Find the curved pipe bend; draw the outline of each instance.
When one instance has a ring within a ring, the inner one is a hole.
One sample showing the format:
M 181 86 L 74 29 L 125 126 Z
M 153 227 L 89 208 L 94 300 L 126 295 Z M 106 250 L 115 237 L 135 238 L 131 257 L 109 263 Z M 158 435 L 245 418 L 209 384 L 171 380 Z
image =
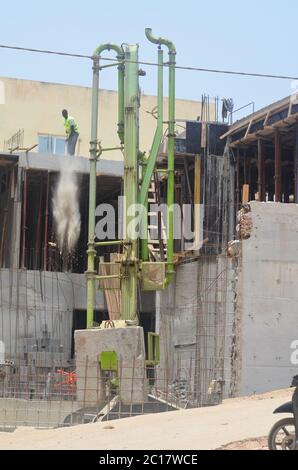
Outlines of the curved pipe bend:
M 117 54 L 117 58 L 124 58 L 124 53 L 121 47 L 115 44 L 110 43 L 106 43 L 101 45 L 96 49 L 95 50 L 93 55 L 96 56 L 100 56 L 101 53 L 106 50 L 110 51 L 111 50 L 115 51 Z
M 158 38 L 153 36 L 151 28 L 146 28 L 145 30 L 145 34 L 148 40 L 154 44 L 163 45 L 167 46 L 169 50 L 169 53 L 176 54 L 176 49 L 174 43 L 169 40 L 165 38 L 159 37 Z
M 125 54 L 122 47 L 115 44 L 110 43 L 106 43 L 97 47 L 94 52 L 93 56 L 93 60 L 99 62 L 100 56 L 102 52 L 106 50 L 108 51 L 112 50 L 116 52 L 119 62 L 118 69 L 118 130 L 117 132 L 122 146 L 124 142 L 124 68 L 123 61 L 125 58 Z

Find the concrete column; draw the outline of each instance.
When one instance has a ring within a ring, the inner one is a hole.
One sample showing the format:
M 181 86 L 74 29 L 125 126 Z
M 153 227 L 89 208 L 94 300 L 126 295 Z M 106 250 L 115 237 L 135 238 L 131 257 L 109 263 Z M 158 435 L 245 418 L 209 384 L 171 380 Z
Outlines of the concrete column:
M 296 124 L 295 133 L 295 149 L 294 162 L 295 180 L 295 202 L 297 205 L 298 201 L 298 123 Z

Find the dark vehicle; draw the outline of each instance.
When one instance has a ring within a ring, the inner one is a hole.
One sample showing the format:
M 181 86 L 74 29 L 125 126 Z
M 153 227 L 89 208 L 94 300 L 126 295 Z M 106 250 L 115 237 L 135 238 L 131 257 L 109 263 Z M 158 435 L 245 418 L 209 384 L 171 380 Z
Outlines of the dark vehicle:
M 295 450 L 296 441 L 295 426 L 294 411 L 293 400 L 286 403 L 275 409 L 274 414 L 290 414 L 291 416 L 283 418 L 276 423 L 274 425 L 270 431 L 268 438 L 268 444 L 269 450 Z M 296 387 L 295 391 L 295 395 L 297 396 L 298 390 L 298 376 L 294 376 L 291 387 Z

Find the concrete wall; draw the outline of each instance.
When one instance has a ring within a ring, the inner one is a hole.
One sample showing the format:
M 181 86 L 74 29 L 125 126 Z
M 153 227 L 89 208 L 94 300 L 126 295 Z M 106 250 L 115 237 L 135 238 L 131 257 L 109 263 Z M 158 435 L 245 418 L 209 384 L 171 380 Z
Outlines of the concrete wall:
M 41 360 L 52 366 L 54 358 L 65 363 L 70 360 L 73 310 L 86 310 L 86 276 L 82 274 L 66 273 L 43 271 L 33 271 L 18 269 L 0 269 L 0 341 L 5 342 L 5 358 L 19 361 L 24 359 L 24 354 L 26 346 L 30 349 L 37 339 L 41 339 L 45 324 L 49 333 L 53 348 L 58 350 L 60 345 L 64 346 L 61 354 L 49 355 L 45 358 L 41 356 Z M 150 293 L 142 293 L 141 307 L 143 312 L 155 312 L 154 296 Z M 107 311 L 103 290 L 95 289 L 96 300 L 95 309 L 101 311 Z
M 1 269 L 0 274 L 0 340 L 5 342 L 5 359 L 23 360 L 26 347 L 31 351 L 31 345 L 41 338 L 46 324 L 52 343 L 53 349 L 58 352 L 60 343 L 63 347 L 60 354 L 53 354 L 41 359 L 52 364 L 54 359 L 60 360 L 67 365 L 70 355 L 73 309 L 86 310 L 86 278 L 84 274 L 78 274 L 34 271 Z M 102 292 L 96 290 L 96 309 L 105 310 L 105 304 Z
M 242 241 L 242 255 L 239 261 L 239 269 L 237 285 L 237 331 L 235 371 L 236 379 L 236 394 L 243 395 L 264 392 L 289 386 L 292 378 L 297 372 L 297 365 L 291 364 L 291 356 L 293 352 L 291 345 L 294 340 L 298 340 L 298 206 L 293 204 L 262 203 L 251 202 L 253 227 L 250 238 Z
M 75 401 L 68 401 L 28 400 L 12 398 L 0 398 L 0 427 L 4 429 L 11 428 L 18 426 L 27 426 L 39 428 L 48 428 L 60 426 L 66 417 L 77 410 L 78 406 Z
M 145 349 L 143 328 L 136 326 L 129 326 L 131 327 L 99 329 L 77 330 L 75 333 L 75 349 L 77 381 L 77 399 L 82 407 L 89 406 L 95 406 L 105 402 L 108 397 L 105 396 L 106 392 L 106 380 L 100 362 L 102 352 L 112 351 L 117 354 L 116 376 L 118 380 L 118 392 L 121 403 L 129 405 L 130 404 L 144 403 L 146 390 Z M 108 371 L 108 377 L 112 378 L 111 371 Z
M 8 139 L 20 129 L 24 129 L 24 147 L 30 147 L 37 143 L 38 134 L 64 136 L 64 129 L 61 111 L 64 108 L 68 109 L 70 114 L 76 119 L 80 130 L 80 139 L 76 154 L 84 156 L 89 156 L 91 99 L 91 89 L 87 87 L 76 86 L 0 77 L 0 85 L 4 90 L 4 103 L 0 105 L 0 143 Z M 108 90 L 100 90 L 99 103 L 99 137 L 104 147 L 111 147 L 118 145 L 117 128 L 117 92 Z M 151 112 L 157 104 L 156 97 L 142 94 L 141 98 L 140 119 L 140 148 L 147 153 L 150 149 L 156 125 L 156 120 L 147 111 Z M 201 103 L 194 101 L 176 99 L 176 115 L 177 119 L 189 120 L 196 119 L 201 109 Z M 122 160 L 122 152 L 117 151 L 113 152 L 105 152 L 101 159 L 114 159 Z M 164 102 L 165 115 L 163 120 L 167 121 L 167 101 L 165 97 Z M 92 72 L 90 68 L 90 81 Z M 181 132 L 181 127 L 177 129 Z
M 165 383 L 165 373 L 170 383 L 180 382 L 185 389 L 185 395 L 197 406 L 215 403 L 222 399 L 223 394 L 228 395 L 230 377 L 231 355 L 232 321 L 234 313 L 232 285 L 232 264 L 225 256 L 207 256 L 193 262 L 177 266 L 175 279 L 165 292 L 157 293 L 157 330 L 160 334 L 161 349 L 160 376 Z M 208 396 L 208 389 L 213 380 L 215 381 L 212 393 Z

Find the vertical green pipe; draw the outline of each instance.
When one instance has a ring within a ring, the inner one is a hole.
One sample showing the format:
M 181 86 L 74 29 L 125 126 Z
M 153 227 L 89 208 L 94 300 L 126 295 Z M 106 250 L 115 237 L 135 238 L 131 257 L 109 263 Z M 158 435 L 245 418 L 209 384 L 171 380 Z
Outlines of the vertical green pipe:
M 140 244 L 141 242 L 141 258 L 144 262 L 149 260 L 148 239 L 148 212 L 149 208 L 148 203 L 148 192 L 145 197 L 144 206 L 145 210 L 144 212 L 145 216 L 142 221 L 143 226 L 142 227 L 142 233 L 143 237 L 147 236 L 146 237 L 141 239 Z M 145 169 L 143 166 L 142 171 L 142 180 L 143 178 L 145 173 Z
M 87 279 L 87 315 L 86 328 L 93 328 L 94 318 L 95 292 L 95 258 L 96 254 L 95 245 L 95 220 L 96 198 L 96 173 L 97 151 L 98 106 L 99 84 L 99 62 L 100 54 L 105 50 L 114 50 L 120 60 L 124 57 L 121 47 L 113 44 L 103 44 L 96 49 L 93 55 L 93 73 L 92 94 L 91 117 L 91 130 L 90 153 L 89 199 L 89 217 L 88 230 L 87 269 L 86 273 Z M 123 89 L 124 76 L 123 63 L 122 66 L 118 71 L 118 83 L 120 87 L 120 91 L 118 101 L 118 133 L 121 143 L 123 142 L 123 136 L 124 118 L 124 87 Z
M 95 50 L 94 55 L 95 56 L 99 57 L 103 51 L 108 50 L 108 51 L 112 50 L 117 53 L 117 59 L 119 60 L 118 71 L 118 130 L 118 134 L 121 144 L 123 143 L 124 135 L 124 65 L 123 61 L 124 57 L 124 53 L 121 47 L 115 44 L 107 43 L 100 46 Z
M 131 238 L 131 234 L 128 231 L 129 224 L 134 218 L 133 214 L 128 216 L 128 210 L 137 203 L 138 189 L 138 162 L 139 150 L 138 131 L 139 95 L 138 72 L 138 45 L 132 45 L 126 47 L 125 57 L 128 62 L 126 63 L 125 94 L 124 156 L 124 193 L 126 200 L 124 215 L 125 238 L 132 242 L 126 249 L 124 256 L 122 267 L 123 271 L 122 284 L 122 307 L 121 318 L 125 320 L 136 320 L 137 316 L 137 292 L 138 270 L 138 239 L 135 237 Z
M 174 169 L 175 147 L 175 57 L 176 51 L 169 48 L 169 106 L 168 117 L 169 121 L 168 134 L 168 171 L 167 194 L 168 218 L 168 229 L 167 252 L 167 279 L 166 283 L 168 284 L 172 281 L 174 273 L 174 199 Z
M 149 208 L 148 203 L 148 196 L 147 196 L 145 201 L 144 208 L 145 208 L 144 212 L 144 216 L 142 219 L 142 230 L 141 247 L 141 257 L 143 261 L 148 261 L 149 257 L 148 240 L 148 212 Z
M 123 61 L 124 57 L 124 53 L 122 51 L 121 56 L 119 53 L 117 57 L 117 58 L 123 62 L 118 65 L 118 136 L 120 140 L 120 143 L 123 144 L 124 142 L 124 65 Z
M 96 252 L 94 242 L 95 244 L 95 220 L 96 198 L 96 172 L 97 150 L 97 137 L 98 115 L 98 99 L 99 77 L 99 57 L 93 57 L 93 73 L 92 96 L 91 125 L 90 157 L 89 195 L 89 215 L 88 238 L 88 248 L 87 253 L 88 257 L 87 272 L 86 271 L 87 279 L 87 328 L 92 328 L 94 319 L 95 287 L 94 277 L 96 273 L 95 270 L 95 258 Z
M 142 179 L 142 184 L 139 199 L 139 203 L 143 205 L 148 209 L 148 191 L 150 183 L 156 162 L 157 157 L 163 133 L 163 52 L 159 45 L 158 56 L 158 84 L 157 107 L 157 126 L 155 134 L 154 139 L 145 171 L 143 171 L 144 175 Z M 148 260 L 149 256 L 148 249 L 148 239 L 143 239 L 145 240 L 141 240 L 141 247 L 142 259 L 143 261 Z M 146 227 L 144 227 L 144 232 L 146 229 L 146 235 L 148 232 L 147 225 L 148 219 L 147 217 L 146 221 Z
M 150 42 L 161 45 L 164 45 L 168 47 L 169 55 L 169 87 L 168 110 L 168 119 L 169 123 L 168 128 L 168 174 L 167 195 L 168 217 L 167 232 L 168 230 L 167 238 L 167 269 L 166 286 L 172 281 L 174 273 L 174 206 L 173 208 L 174 200 L 174 167 L 175 145 L 175 60 L 176 50 L 174 44 L 167 39 L 161 37 L 157 38 L 152 35 L 152 28 L 146 28 L 145 31 L 146 36 Z

